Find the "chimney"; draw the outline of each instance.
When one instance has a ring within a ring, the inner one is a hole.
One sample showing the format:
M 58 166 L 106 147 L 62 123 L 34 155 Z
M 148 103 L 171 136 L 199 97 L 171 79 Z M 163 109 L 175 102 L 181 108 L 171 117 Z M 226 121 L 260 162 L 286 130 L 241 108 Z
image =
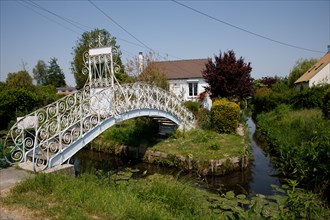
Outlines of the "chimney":
M 141 52 L 139 52 L 138 59 L 138 74 L 140 75 L 142 72 L 144 68 L 144 62 L 143 53 Z

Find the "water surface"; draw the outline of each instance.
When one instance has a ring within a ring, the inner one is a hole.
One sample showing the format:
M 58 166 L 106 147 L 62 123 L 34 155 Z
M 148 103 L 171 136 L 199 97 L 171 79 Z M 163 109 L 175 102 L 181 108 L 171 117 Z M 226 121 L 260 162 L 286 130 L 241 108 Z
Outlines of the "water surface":
M 191 180 L 196 186 L 218 193 L 224 193 L 231 190 L 237 193 L 242 193 L 250 195 L 260 194 L 269 195 L 274 193 L 271 184 L 279 185 L 280 183 L 279 179 L 275 176 L 275 170 L 268 157 L 268 155 L 256 142 L 253 137 L 256 127 L 252 119 L 250 117 L 247 122 L 249 129 L 249 137 L 251 142 L 253 158 L 252 164 L 243 171 L 237 171 L 225 176 L 200 177 L 193 172 L 187 173 L 181 171 L 177 169 L 164 167 L 145 163 L 135 159 L 119 157 L 109 154 L 101 152 L 96 152 L 89 150 L 82 150 L 76 154 L 74 158 L 76 167 L 77 167 L 80 173 L 88 172 L 94 174 L 97 170 L 101 170 L 105 173 L 114 173 L 125 169 L 126 168 L 137 169 L 140 171 L 134 174 L 133 178 L 141 178 L 155 173 L 172 175 Z

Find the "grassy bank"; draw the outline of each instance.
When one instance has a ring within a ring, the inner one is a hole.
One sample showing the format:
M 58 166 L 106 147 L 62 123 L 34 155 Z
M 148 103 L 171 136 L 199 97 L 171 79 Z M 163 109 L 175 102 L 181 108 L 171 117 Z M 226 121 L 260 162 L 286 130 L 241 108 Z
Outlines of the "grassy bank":
M 238 170 L 246 167 L 249 162 L 249 153 L 248 140 L 246 140 L 247 135 L 241 136 L 237 134 L 220 134 L 214 131 L 198 129 L 193 129 L 189 131 L 181 131 L 177 130 L 169 137 L 165 139 L 160 139 L 156 140 L 158 135 L 140 136 L 136 143 L 128 142 L 124 141 L 129 139 L 119 138 L 125 136 L 130 132 L 136 135 L 139 133 L 144 133 L 135 122 L 128 121 L 123 125 L 109 129 L 100 137 L 90 145 L 90 149 L 100 151 L 122 155 L 141 156 L 139 157 L 148 163 L 160 164 L 165 166 L 174 167 L 187 171 L 192 171 L 204 176 L 207 175 L 224 175 L 234 170 Z M 150 130 L 150 127 L 146 126 L 145 129 Z
M 151 153 L 147 152 L 144 159 L 148 162 L 163 164 L 167 166 L 174 166 L 184 170 L 195 172 L 202 176 L 211 175 L 224 175 L 236 170 L 244 169 L 248 164 L 249 151 L 247 142 L 244 137 L 236 134 L 220 134 L 216 132 L 199 129 L 194 129 L 189 131 L 176 131 L 171 137 L 156 144 L 148 149 Z M 161 152 L 159 155 L 152 152 Z
M 322 192 L 329 192 L 330 174 L 330 121 L 323 118 L 321 110 L 317 109 L 311 109 L 293 110 L 289 107 L 285 105 L 281 105 L 271 112 L 259 114 L 257 118 L 257 123 L 259 130 L 266 139 L 276 156 L 276 164 L 280 173 L 287 177 L 295 179 L 299 183 L 310 189 L 315 189 Z
M 106 178 L 100 179 L 93 175 L 83 175 L 79 178 L 76 178 L 55 174 L 46 175 L 41 173 L 34 178 L 28 180 L 13 189 L 13 195 L 1 200 L 7 204 L 13 204 L 26 207 L 32 210 L 37 214 L 36 218 L 66 219 L 214 219 L 214 214 L 208 206 L 209 204 L 205 198 L 206 192 L 194 188 L 187 184 L 177 181 L 171 177 L 155 175 L 149 177 L 145 179 L 137 180 L 110 181 Z
M 236 134 L 220 134 L 216 132 L 212 131 L 208 131 L 200 129 L 194 129 L 194 130 L 183 132 L 178 131 L 169 138 L 160 142 L 153 146 L 148 149 L 164 152 L 175 155 L 180 155 L 192 157 L 195 157 L 202 161 L 208 161 L 212 159 L 220 159 L 232 157 L 241 157 L 243 153 L 244 147 L 244 137 L 240 136 Z
M 172 133 L 171 136 L 165 139 L 159 139 L 158 134 L 158 124 L 154 121 L 148 118 L 141 118 L 137 119 L 125 121 L 107 130 L 89 145 L 89 149 L 117 154 L 130 155 L 136 155 L 140 154 L 131 152 L 145 152 L 139 155 L 146 162 L 160 164 L 167 166 L 173 166 L 183 170 L 194 171 L 202 175 L 221 175 L 229 173 L 230 171 L 240 169 L 248 164 L 249 153 L 248 140 L 246 139 L 247 135 L 229 134 L 222 134 L 209 130 L 205 130 L 197 128 L 187 131 L 181 131 L 177 130 Z
M 194 187 L 190 180 L 180 181 L 173 177 L 165 175 L 152 175 L 140 180 L 129 179 L 129 174 L 122 173 L 122 179 L 114 176 L 99 178 L 90 174 L 84 174 L 78 178 L 57 174 L 39 174 L 35 177 L 27 180 L 12 189 L 11 194 L 6 197 L 0 199 L 1 207 L 12 207 L 25 210 L 32 213 L 33 218 L 38 219 L 126 219 L 241 219 L 327 219 L 330 213 L 313 194 L 307 193 L 299 189 L 290 188 L 278 190 L 288 193 L 288 196 L 278 195 L 267 197 L 262 195 L 258 195 L 248 200 L 245 195 L 235 195 L 231 192 L 221 195 L 212 194 Z

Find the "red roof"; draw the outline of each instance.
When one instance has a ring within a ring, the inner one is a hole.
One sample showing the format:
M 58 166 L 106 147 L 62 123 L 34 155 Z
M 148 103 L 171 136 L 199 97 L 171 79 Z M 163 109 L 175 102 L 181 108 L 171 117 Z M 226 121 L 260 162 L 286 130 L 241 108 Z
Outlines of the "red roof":
M 167 79 L 177 79 L 198 78 L 202 78 L 202 72 L 205 68 L 205 66 L 208 61 L 208 59 L 190 59 L 192 60 L 188 60 L 166 61 L 160 61 L 154 62 L 152 63 L 156 66 L 155 67 L 164 72 L 165 75 Z

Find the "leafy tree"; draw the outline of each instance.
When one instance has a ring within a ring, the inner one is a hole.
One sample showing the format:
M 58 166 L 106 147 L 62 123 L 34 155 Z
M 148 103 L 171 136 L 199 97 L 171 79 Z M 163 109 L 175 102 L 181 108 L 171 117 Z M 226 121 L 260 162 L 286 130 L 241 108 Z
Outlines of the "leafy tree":
M 6 85 L 9 87 L 13 88 L 31 90 L 33 86 L 32 82 L 32 78 L 27 71 L 23 70 L 15 73 L 9 73 L 6 80 Z
M 325 118 L 330 119 L 330 86 L 328 86 L 328 88 L 325 92 L 325 93 L 324 97 L 322 101 L 323 101 L 322 109 L 323 115 L 324 113 Z
M 229 51 L 214 57 L 215 61 L 213 63 L 212 59 L 209 59 L 203 72 L 203 76 L 205 80 L 209 85 L 206 89 L 211 92 L 211 98 L 219 97 L 244 99 L 252 95 L 253 89 L 252 84 L 253 80 L 250 75 L 251 69 L 250 63 L 246 64 L 243 58 L 236 59 L 234 51 L 232 50 Z
M 51 58 L 50 63 L 49 61 L 49 66 L 47 70 L 47 76 L 48 74 L 47 81 L 47 85 L 53 85 L 56 87 L 62 87 L 66 85 L 65 78 L 64 74 L 60 67 L 57 63 L 57 59 L 55 58 Z
M 291 86 L 292 87 L 295 81 L 300 77 L 314 65 L 317 61 L 318 60 L 313 58 L 311 59 L 300 59 L 298 60 L 293 68 L 289 74 L 288 78 L 289 82 L 289 86 Z
M 48 78 L 47 67 L 46 63 L 42 60 L 38 60 L 37 64 L 36 65 L 33 69 L 33 77 L 36 81 L 38 85 L 46 85 L 47 83 Z
M 7 88 L 7 86 L 5 82 L 1 82 L 0 80 L 0 91 L 1 91 Z
M 169 89 L 169 85 L 164 72 L 162 69 L 158 68 L 155 62 L 160 59 L 159 55 L 156 54 L 152 52 L 149 52 L 144 55 L 143 66 L 146 66 L 145 67 L 141 73 L 139 75 L 139 71 L 140 65 L 138 59 L 138 57 L 135 57 L 127 62 L 127 67 L 126 69 L 130 75 L 136 78 L 136 80 L 144 82 L 148 84 L 152 84 L 164 89 L 167 90 Z
M 39 107 L 45 106 L 55 101 L 61 97 L 61 95 L 56 94 L 56 89 L 54 85 L 36 85 L 34 91 L 37 97 L 38 105 Z
M 74 58 L 71 64 L 71 70 L 74 75 L 77 89 L 82 88 L 85 84 L 88 78 L 88 74 L 84 74 L 82 71 L 84 66 L 84 54 L 92 47 L 98 47 L 98 41 L 101 35 L 103 37 L 102 41 L 102 45 L 111 45 L 119 50 L 119 46 L 116 45 L 116 41 L 114 37 L 111 37 L 110 33 L 104 29 L 96 29 L 89 32 L 84 32 L 81 37 L 76 43 L 75 47 L 73 47 L 73 53 Z M 118 55 L 114 56 L 113 58 L 120 67 L 123 73 L 123 67 L 122 62 L 120 57 L 121 53 L 119 51 Z M 120 75 L 115 77 L 120 78 Z
M 164 89 L 167 90 L 169 89 L 169 85 L 164 72 L 161 69 L 157 68 L 153 62 L 151 62 L 137 78 L 138 81 L 140 81 L 144 82 L 148 84 L 152 84 Z
M 276 77 L 262 77 L 260 81 L 261 83 L 269 88 L 272 88 L 272 85 L 280 81 L 281 79 L 279 77 L 275 76 Z
M 3 91 L 0 91 L 0 100 L 1 98 L 0 107 L 0 130 L 3 129 L 7 129 L 8 123 L 13 120 L 15 120 L 16 117 L 25 115 L 27 114 L 37 106 L 37 97 L 32 91 L 28 91 L 23 89 L 10 88 Z

